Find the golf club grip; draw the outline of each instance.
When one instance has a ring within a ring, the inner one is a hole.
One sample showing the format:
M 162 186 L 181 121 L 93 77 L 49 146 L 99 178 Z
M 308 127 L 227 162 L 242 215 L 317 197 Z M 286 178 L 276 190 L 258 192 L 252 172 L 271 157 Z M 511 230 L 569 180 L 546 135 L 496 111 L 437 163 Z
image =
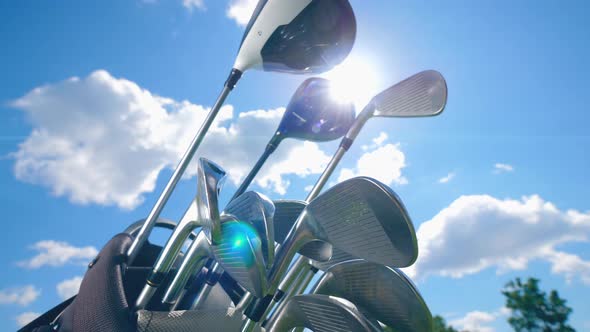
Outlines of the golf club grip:
M 234 69 L 233 68 L 215 104 L 212 108 L 204 122 L 185 153 L 151 211 L 146 219 L 146 221 L 135 238 L 127 252 L 127 263 L 131 264 L 138 254 L 142 246 L 149 236 L 160 214 L 172 193 L 176 185 L 181 178 L 213 122 L 217 114 L 221 108 L 229 94 L 241 76 L 241 72 Z

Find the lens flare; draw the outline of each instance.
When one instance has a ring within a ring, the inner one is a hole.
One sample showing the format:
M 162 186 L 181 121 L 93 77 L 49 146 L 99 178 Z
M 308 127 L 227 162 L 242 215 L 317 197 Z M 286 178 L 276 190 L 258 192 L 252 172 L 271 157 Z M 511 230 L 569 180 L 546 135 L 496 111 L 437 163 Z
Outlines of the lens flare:
M 321 77 L 331 80 L 332 90 L 332 95 L 336 100 L 343 101 L 352 101 L 355 105 L 358 113 L 369 102 L 373 95 L 379 91 L 380 79 L 369 58 L 350 57 L 341 64 Z

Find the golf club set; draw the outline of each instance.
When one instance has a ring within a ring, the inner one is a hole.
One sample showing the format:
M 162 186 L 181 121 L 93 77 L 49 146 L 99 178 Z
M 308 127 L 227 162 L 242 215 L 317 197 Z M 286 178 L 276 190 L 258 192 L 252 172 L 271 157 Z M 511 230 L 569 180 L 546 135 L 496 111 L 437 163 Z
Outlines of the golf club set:
M 411 266 L 418 257 L 416 234 L 411 220 L 400 198 L 386 185 L 370 177 L 355 177 L 337 184 L 322 193 L 327 181 L 368 120 L 374 117 L 422 117 L 439 115 L 446 105 L 447 87 L 442 74 L 431 70 L 420 72 L 376 94 L 358 115 L 353 104 L 333 97 L 330 80 L 314 77 L 304 81 L 293 95 L 274 134 L 257 162 L 225 207 L 220 206 L 219 197 L 227 174 L 219 164 L 205 158 L 198 159 L 196 196 L 178 223 L 159 217 L 162 211 L 225 100 L 245 71 L 256 68 L 268 71 L 301 74 L 320 74 L 341 63 L 351 51 L 356 35 L 356 20 L 348 0 L 260 0 L 246 28 L 235 63 L 221 93 L 147 218 L 135 223 L 109 241 L 89 267 L 77 295 L 52 309 L 21 330 L 29 331 L 284 331 L 308 329 L 314 331 L 382 331 L 385 325 L 395 331 L 430 331 L 432 323 L 430 311 L 413 283 L 399 268 Z M 339 147 L 305 200 L 280 199 L 272 200 L 264 195 L 247 189 L 268 158 L 286 138 L 321 142 L 341 139 Z M 172 233 L 163 247 L 149 243 L 148 238 L 155 226 L 170 229 Z

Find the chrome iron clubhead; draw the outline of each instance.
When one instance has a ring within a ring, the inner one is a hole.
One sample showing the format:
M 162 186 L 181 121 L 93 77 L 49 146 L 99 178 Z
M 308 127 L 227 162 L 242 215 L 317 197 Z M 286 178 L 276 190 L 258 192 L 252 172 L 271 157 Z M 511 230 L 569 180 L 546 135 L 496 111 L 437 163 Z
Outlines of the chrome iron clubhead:
M 362 260 L 355 260 L 342 263 L 331 267 L 318 281 L 314 287 L 312 293 L 335 296 L 347 299 L 366 312 L 372 317 L 399 332 L 432 331 L 432 316 L 424 300 L 415 286 L 402 271 Z
M 270 267 L 274 261 L 275 243 L 274 217 L 275 211 L 275 207 L 272 201 L 265 196 L 256 192 L 250 191 L 241 195 L 229 203 L 222 213 L 233 215 L 237 220 L 247 222 L 253 225 L 258 233 L 262 245 L 262 249 L 265 254 L 265 267 Z
M 197 221 L 201 224 L 206 235 L 214 242 L 218 241 L 221 237 L 220 224 L 220 217 L 218 197 L 223 183 L 226 177 L 226 173 L 221 167 L 209 160 L 204 158 L 200 158 L 197 174 L 197 194 L 196 198 L 197 216 Z
M 262 248 L 262 243 L 256 229 L 249 223 L 241 221 L 229 221 L 222 224 L 222 240 L 217 244 L 213 244 L 211 247 L 215 259 L 228 274 L 241 286 L 256 297 L 262 297 L 266 294 L 268 286 L 266 275 L 266 270 Z
M 176 275 L 168 287 L 162 302 L 173 308 L 184 294 L 185 286 L 193 273 L 200 271 L 208 258 L 214 258 L 229 275 L 242 287 L 256 295 L 263 294 L 266 290 L 266 272 L 260 240 L 258 234 L 251 224 L 241 221 L 237 221 L 233 215 L 222 215 L 221 232 L 221 239 L 218 244 L 211 244 L 204 232 L 200 232 L 196 239 L 189 248 Z
M 289 331 L 294 328 L 300 327 L 304 327 L 316 332 L 348 331 L 352 332 L 367 331 L 381 331 L 376 327 L 367 319 L 364 316 L 353 303 L 345 299 L 324 295 L 315 295 L 301 295 L 295 296 L 288 301 L 281 311 L 272 317 L 265 326 L 267 332 Z
M 323 241 L 356 257 L 388 266 L 409 266 L 416 260 L 418 253 L 417 242 L 414 228 L 405 208 L 397 196 L 390 188 L 376 180 L 366 177 L 356 177 L 336 185 L 309 203 L 288 235 L 284 243 L 277 252 L 277 258 L 270 272 L 271 290 L 283 275 L 295 253 L 304 245 L 313 241 Z

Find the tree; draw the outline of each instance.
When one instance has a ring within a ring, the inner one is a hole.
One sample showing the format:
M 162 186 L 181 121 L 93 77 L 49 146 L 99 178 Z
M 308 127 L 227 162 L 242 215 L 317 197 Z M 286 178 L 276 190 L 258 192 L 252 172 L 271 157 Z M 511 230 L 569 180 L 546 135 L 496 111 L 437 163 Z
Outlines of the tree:
M 457 332 L 459 331 L 450 326 L 447 326 L 446 323 L 445 319 L 438 315 L 433 316 L 433 332 Z
M 509 324 L 518 332 L 572 332 L 576 331 L 570 326 L 566 324 L 572 309 L 566 305 L 566 299 L 560 298 L 558 292 L 554 290 L 550 292 L 549 296 L 539 288 L 539 279 L 529 278 L 524 284 L 519 277 L 513 281 L 508 282 L 502 292 L 506 299 L 506 307 L 511 310 L 511 314 L 508 320 Z

